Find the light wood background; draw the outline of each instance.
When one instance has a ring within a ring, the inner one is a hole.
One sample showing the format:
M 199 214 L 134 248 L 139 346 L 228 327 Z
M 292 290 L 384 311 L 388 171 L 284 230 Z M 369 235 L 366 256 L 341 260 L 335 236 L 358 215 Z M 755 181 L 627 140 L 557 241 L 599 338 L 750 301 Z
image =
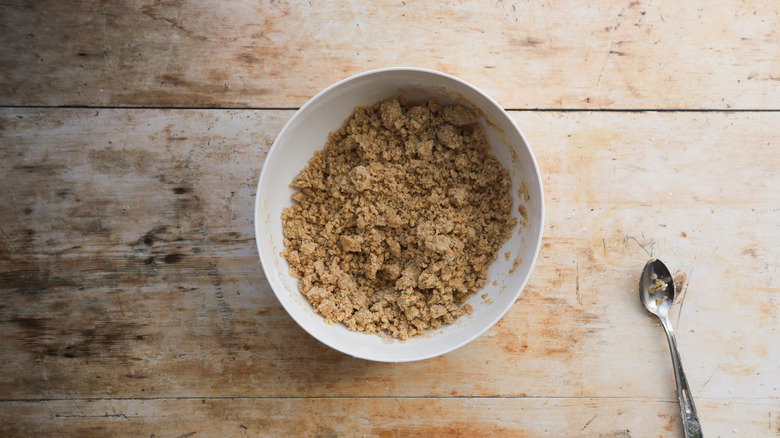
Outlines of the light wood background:
M 780 3 L 751 0 L 554 2 L 510 1 L 186 1 L 182 0 L 56 1 L 7 0 L 0 5 L 0 435 L 5 436 L 138 436 L 149 437 L 268 436 L 431 436 L 680 437 L 682 432 L 668 347 L 660 324 L 641 307 L 636 291 L 640 268 L 652 256 L 688 274 L 687 292 L 673 314 L 683 361 L 707 437 L 780 437 L 780 272 Z M 296 325 L 275 299 L 258 261 L 252 230 L 254 192 L 264 157 L 281 127 L 306 100 L 331 83 L 361 71 L 398 65 L 433 68 L 469 80 L 507 108 L 531 143 L 544 179 L 547 215 L 540 259 L 527 288 L 507 315 L 487 334 L 453 353 L 419 363 L 383 364 L 349 358 L 317 342 Z

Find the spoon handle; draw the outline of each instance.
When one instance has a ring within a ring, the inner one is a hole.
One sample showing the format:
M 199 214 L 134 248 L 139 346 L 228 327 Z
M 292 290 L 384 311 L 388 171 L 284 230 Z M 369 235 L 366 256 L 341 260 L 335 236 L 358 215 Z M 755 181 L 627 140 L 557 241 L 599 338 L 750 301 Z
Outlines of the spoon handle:
M 703 436 L 699 419 L 684 371 L 678 350 L 675 336 L 670 323 L 666 317 L 662 317 L 661 320 L 666 332 L 672 358 L 673 366 L 675 377 L 684 433 L 686 438 L 702 438 Z

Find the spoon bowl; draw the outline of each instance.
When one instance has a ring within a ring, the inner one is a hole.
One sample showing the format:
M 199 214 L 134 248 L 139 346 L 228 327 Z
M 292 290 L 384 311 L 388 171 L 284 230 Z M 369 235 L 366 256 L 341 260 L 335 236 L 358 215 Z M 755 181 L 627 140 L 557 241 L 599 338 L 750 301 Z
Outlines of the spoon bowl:
M 665 264 L 659 260 L 655 259 L 647 262 L 640 278 L 639 292 L 641 301 L 649 312 L 657 316 L 668 315 L 676 294 L 675 284 L 672 276 Z

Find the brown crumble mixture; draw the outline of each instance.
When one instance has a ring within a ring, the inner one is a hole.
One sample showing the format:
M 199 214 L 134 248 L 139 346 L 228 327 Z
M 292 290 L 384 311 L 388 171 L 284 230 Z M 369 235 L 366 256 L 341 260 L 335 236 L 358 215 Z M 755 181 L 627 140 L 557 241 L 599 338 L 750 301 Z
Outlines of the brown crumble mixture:
M 357 107 L 341 129 L 331 134 L 322 151 L 317 151 L 290 186 L 299 190 L 292 196 L 296 204 L 283 210 L 284 249 L 282 255 L 289 263 L 290 275 L 298 279 L 300 291 L 329 324 L 342 322 L 350 329 L 368 333 L 385 333 L 403 340 L 451 322 L 473 309 L 464 301 L 485 284 L 487 267 L 496 257 L 501 244 L 509 238 L 516 219 L 511 217 L 511 182 L 507 172 L 492 154 L 483 129 L 472 111 L 462 106 L 441 106 L 434 100 L 417 104 L 388 98 L 369 107 Z

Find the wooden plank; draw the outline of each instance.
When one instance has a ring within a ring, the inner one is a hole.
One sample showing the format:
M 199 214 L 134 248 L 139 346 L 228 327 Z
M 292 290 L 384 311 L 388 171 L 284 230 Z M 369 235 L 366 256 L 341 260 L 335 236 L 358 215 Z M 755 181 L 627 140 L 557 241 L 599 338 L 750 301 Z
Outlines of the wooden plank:
M 0 422 L 0 432 L 5 436 L 37 436 L 54 434 L 61 437 L 108 436 L 151 436 L 155 437 L 228 436 L 386 437 L 422 436 L 431 437 L 511 437 L 572 436 L 619 438 L 664 437 L 682 436 L 678 407 L 672 402 L 636 399 L 460 398 L 431 399 L 387 398 L 374 399 L 358 398 L 262 398 L 258 399 L 193 399 L 119 400 L 63 400 L 36 402 L 0 402 L 0 412 L 6 420 Z M 707 398 L 699 400 L 699 410 L 707 420 L 704 424 L 706 436 L 780 436 L 777 414 L 780 404 L 777 399 L 733 403 Z
M 692 8 L 678 1 L 527 2 L 479 1 L 448 3 L 380 1 L 344 3 L 332 0 L 190 2 L 182 0 L 147 2 L 131 0 L 104 2 L 95 0 L 26 2 L 17 0 L 0 4 L 0 105 L 50 105 L 290 108 L 300 106 L 321 89 L 352 74 L 375 68 L 406 65 L 437 69 L 473 82 L 507 108 L 780 109 L 780 34 L 777 25 L 780 3 L 751 0 L 709 1 Z
M 771 112 L 722 113 L 518 112 L 511 114 L 529 137 L 544 175 L 548 215 L 541 258 L 524 294 L 498 325 L 470 345 L 439 358 L 412 364 L 378 364 L 349 358 L 314 341 L 287 316 L 271 292 L 258 262 L 253 240 L 253 193 L 264 155 L 291 111 L 28 109 L 0 109 L 0 271 L 0 400 L 95 398 L 244 397 L 530 397 L 676 400 L 667 347 L 660 326 L 641 309 L 635 292 L 640 267 L 652 254 L 689 273 L 690 284 L 676 326 L 688 376 L 696 396 L 734 402 L 777 398 L 778 330 L 778 220 L 776 198 L 780 114 Z

